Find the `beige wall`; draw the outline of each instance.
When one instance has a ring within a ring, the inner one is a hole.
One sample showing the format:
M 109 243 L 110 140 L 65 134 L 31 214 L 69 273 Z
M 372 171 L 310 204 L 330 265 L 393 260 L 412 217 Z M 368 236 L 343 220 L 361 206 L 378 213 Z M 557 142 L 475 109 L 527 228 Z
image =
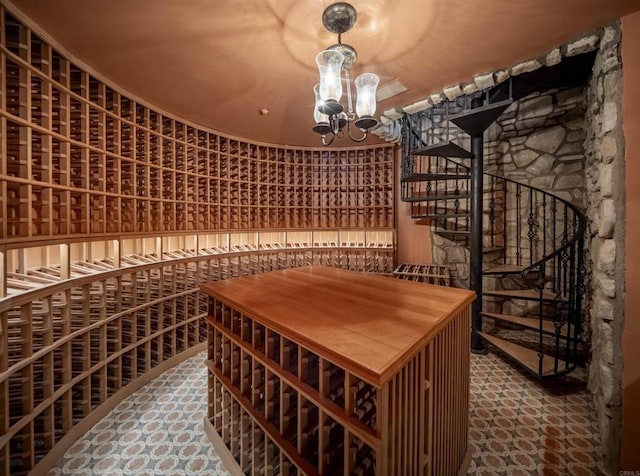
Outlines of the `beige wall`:
M 625 259 L 625 320 L 622 338 L 623 352 L 623 432 L 621 464 L 623 469 L 632 470 L 640 470 L 640 395 L 640 81 L 640 12 L 622 18 L 623 99 L 623 123 L 625 138 L 626 212 Z
M 423 220 L 415 220 L 410 217 L 410 204 L 401 201 L 401 188 L 400 184 L 401 170 L 401 152 L 399 147 L 396 158 L 396 207 L 397 255 L 397 264 L 404 263 L 427 264 L 431 263 L 431 241 L 430 222 Z

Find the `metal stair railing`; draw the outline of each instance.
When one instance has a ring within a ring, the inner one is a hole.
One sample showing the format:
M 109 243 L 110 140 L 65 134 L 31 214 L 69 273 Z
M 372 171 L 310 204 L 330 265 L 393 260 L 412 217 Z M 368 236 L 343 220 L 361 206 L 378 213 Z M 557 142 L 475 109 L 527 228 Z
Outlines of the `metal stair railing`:
M 551 317 L 556 330 L 551 348 L 553 356 L 553 375 L 561 375 L 574 369 L 577 356 L 577 344 L 582 332 L 582 302 L 585 291 L 584 235 L 586 230 L 586 217 L 578 207 L 566 200 L 551 193 L 500 175 L 485 172 L 486 181 L 484 189 L 485 211 L 489 219 L 490 245 L 495 247 L 497 236 L 502 232 L 503 262 L 512 261 L 523 267 L 521 277 L 525 283 L 533 283 L 539 294 L 538 300 L 539 338 L 536 344 L 539 356 L 538 375 L 543 377 L 543 359 L 547 359 L 548 344 L 544 338 L 543 321 Z M 460 176 L 469 171 L 470 167 L 459 161 L 444 157 L 414 156 L 411 151 L 424 145 L 420 133 L 414 130 L 409 115 L 403 119 L 403 147 L 402 180 L 415 174 L 438 174 L 443 176 L 441 180 L 426 181 L 424 189 L 414 184 L 422 181 L 402 183 L 402 199 L 409 199 L 412 192 L 440 192 L 438 185 L 444 183 L 445 192 L 447 184 L 468 179 L 446 179 L 446 170 Z M 553 294 L 553 300 L 543 299 L 543 292 Z M 426 202 L 426 207 L 437 204 L 436 200 Z M 503 215 L 500 223 L 500 207 Z

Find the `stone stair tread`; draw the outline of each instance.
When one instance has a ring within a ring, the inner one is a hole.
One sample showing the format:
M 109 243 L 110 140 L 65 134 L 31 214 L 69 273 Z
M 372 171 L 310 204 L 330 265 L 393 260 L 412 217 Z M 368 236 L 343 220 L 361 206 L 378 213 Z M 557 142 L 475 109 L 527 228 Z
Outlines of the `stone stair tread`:
M 508 264 L 501 264 L 497 265 L 493 265 L 483 270 L 483 274 L 514 274 L 521 273 L 526 267 L 524 266 Z
M 483 295 L 492 296 L 512 298 L 516 299 L 533 300 L 538 300 L 540 297 L 540 292 L 535 289 L 522 289 L 520 290 L 513 290 L 491 291 L 483 291 Z M 546 301 L 552 301 L 556 299 L 555 294 L 547 291 L 542 291 L 542 299 Z M 561 296 L 560 301 L 567 301 L 567 299 Z
M 487 312 L 481 312 L 483 316 L 513 323 L 537 331 L 540 329 L 540 324 L 538 316 L 522 317 L 524 316 L 516 316 L 504 314 Z M 542 320 L 542 326 L 543 332 L 550 334 L 555 334 L 555 326 L 553 322 L 549 320 Z
M 554 368 L 555 358 L 543 353 L 542 366 L 542 373 L 539 372 L 539 355 L 537 351 L 483 332 L 478 334 L 489 343 L 491 344 L 501 352 L 531 372 L 542 377 L 547 377 L 557 375 Z M 558 359 L 558 373 L 567 368 L 567 364 L 563 359 Z
M 428 145 L 420 148 L 413 151 L 413 155 L 417 155 L 436 156 L 454 158 L 473 158 L 473 154 L 460 146 L 451 141 L 444 141 Z
M 414 173 L 401 178 L 401 182 L 416 182 L 425 181 L 448 180 L 457 180 L 470 179 L 470 175 L 466 174 L 455 174 L 433 173 Z

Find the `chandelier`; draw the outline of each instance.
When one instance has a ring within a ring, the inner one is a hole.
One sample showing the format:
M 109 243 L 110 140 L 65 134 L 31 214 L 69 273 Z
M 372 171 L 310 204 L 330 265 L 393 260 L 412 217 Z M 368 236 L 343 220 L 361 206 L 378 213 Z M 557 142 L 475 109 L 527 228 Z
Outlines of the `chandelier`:
M 376 90 L 379 83 L 379 77 L 372 73 L 361 74 L 354 81 L 357 96 L 354 114 L 349 71 L 357 59 L 357 52 L 351 45 L 341 43 L 341 35 L 353 27 L 357 19 L 357 13 L 353 6 L 345 2 L 338 2 L 327 7 L 322 14 L 323 25 L 329 31 L 338 35 L 338 43 L 331 46 L 317 55 L 316 60 L 321 81 L 314 86 L 315 102 L 314 115 L 315 123 L 313 130 L 321 135 L 322 144 L 326 146 L 331 145 L 336 137 L 344 137 L 344 128 L 352 141 L 361 142 L 366 139 L 368 131 L 379 124 L 373 116 L 376 108 Z M 342 96 L 342 71 L 345 80 L 347 111 L 340 103 Z M 356 138 L 352 134 L 352 124 L 361 130 L 362 135 Z

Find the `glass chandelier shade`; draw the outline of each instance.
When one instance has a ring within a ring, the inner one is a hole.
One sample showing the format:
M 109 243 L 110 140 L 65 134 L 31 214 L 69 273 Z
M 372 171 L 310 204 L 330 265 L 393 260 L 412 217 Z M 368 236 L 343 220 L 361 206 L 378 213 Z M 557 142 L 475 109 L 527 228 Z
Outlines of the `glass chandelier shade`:
M 341 73 L 344 57 L 339 51 L 333 50 L 325 50 L 316 55 L 316 63 L 318 67 L 320 78 L 319 89 L 320 97 L 325 103 L 331 101 L 338 102 L 342 95 L 342 88 Z
M 324 102 L 321 97 L 319 92 L 320 84 L 318 83 L 313 87 L 315 98 L 314 117 L 315 123 L 328 123 L 329 119 L 328 115 L 321 113 L 319 108 Z
M 370 73 L 363 73 L 355 79 L 355 84 L 357 96 L 356 105 L 356 113 L 361 118 L 365 116 L 371 117 L 375 114 L 376 106 L 376 90 L 379 83 L 379 78 L 376 74 Z

